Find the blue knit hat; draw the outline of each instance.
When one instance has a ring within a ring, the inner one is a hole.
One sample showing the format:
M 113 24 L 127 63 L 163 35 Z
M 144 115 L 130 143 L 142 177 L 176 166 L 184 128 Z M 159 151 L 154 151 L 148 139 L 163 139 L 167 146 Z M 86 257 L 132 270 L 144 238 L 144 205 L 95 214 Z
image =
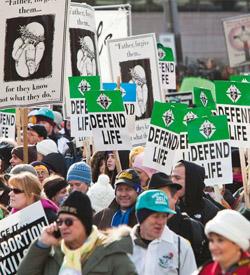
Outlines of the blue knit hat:
M 89 184 L 91 183 L 91 168 L 84 162 L 78 162 L 73 164 L 72 164 L 69 169 L 67 175 L 67 181 L 73 180 L 77 180 Z

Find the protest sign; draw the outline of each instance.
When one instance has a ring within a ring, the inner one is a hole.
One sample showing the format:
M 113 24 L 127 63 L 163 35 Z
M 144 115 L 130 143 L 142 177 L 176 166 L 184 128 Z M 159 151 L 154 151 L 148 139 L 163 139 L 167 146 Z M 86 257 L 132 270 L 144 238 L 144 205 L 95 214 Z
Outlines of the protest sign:
M 15 130 L 16 124 L 15 126 L 16 120 L 15 109 L 6 109 L 4 110 L 0 110 L 0 130 L 1 134 L 0 136 L 6 138 L 10 138 L 15 140 Z
M 249 94 L 250 87 L 250 83 L 235 82 L 225 81 L 215 81 L 216 94 L 217 108 L 217 115 L 227 115 L 229 128 L 229 133 L 231 141 L 231 146 L 245 148 L 249 148 L 250 136 L 250 92 Z
M 172 168 L 173 160 L 175 153 L 179 146 L 179 139 L 180 127 L 182 127 L 184 112 L 183 110 L 187 109 L 187 104 L 176 104 L 155 102 L 150 123 L 146 146 L 145 151 L 145 155 L 143 165 L 150 167 L 168 174 L 170 174 Z
M 70 93 L 71 111 L 70 115 L 71 127 L 71 133 L 72 137 L 91 137 L 92 133 L 89 121 L 89 117 L 88 112 L 86 107 L 86 103 L 84 95 L 86 91 L 95 90 L 100 90 L 100 76 L 84 76 L 86 77 L 78 76 L 73 77 L 69 77 Z
M 163 94 L 159 74 L 158 56 L 156 47 L 155 34 L 145 34 L 143 35 L 131 36 L 127 38 L 116 39 L 107 41 L 109 55 L 109 59 L 112 78 L 114 82 L 118 76 L 121 76 L 121 81 L 128 83 L 136 83 L 137 87 L 137 103 L 135 111 L 136 117 L 135 129 L 136 133 L 132 137 L 132 145 L 140 145 L 145 144 L 147 136 L 147 131 L 153 107 L 154 101 L 163 101 Z
M 21 260 L 27 251 L 28 248 L 32 241 L 33 241 L 39 237 L 43 227 L 49 224 L 48 223 L 41 202 L 39 201 L 7 217 L 0 221 L 0 274 L 16 274 L 19 264 Z
M 250 15 L 249 14 L 243 15 L 223 19 L 223 27 L 226 45 L 228 58 L 230 67 L 237 67 L 246 65 L 250 64 L 250 50 L 249 46 L 250 34 Z
M 159 33 L 159 42 L 163 44 L 164 46 L 172 49 L 174 57 L 175 62 L 176 64 L 177 58 L 176 53 L 175 38 L 173 33 Z
M 250 75 L 230 75 L 230 81 L 245 82 L 250 82 Z
M 100 75 L 99 55 L 98 51 L 97 40 L 96 26 L 95 19 L 95 12 L 94 8 L 86 4 L 78 3 L 71 3 L 70 8 L 69 30 L 68 35 L 67 53 L 66 57 L 67 63 L 67 76 L 93 76 Z M 69 83 L 65 82 L 64 114 L 65 118 L 70 117 L 70 108 L 69 87 Z
M 123 38 L 129 36 L 132 32 L 130 23 L 131 17 L 131 5 L 116 5 L 114 11 L 114 6 L 104 6 L 100 7 L 96 6 L 95 9 L 95 14 L 97 31 L 98 43 L 100 59 L 100 63 L 102 75 L 102 82 L 112 82 L 112 77 L 111 77 L 109 68 L 107 67 L 108 59 L 107 40 L 112 39 Z M 104 10 L 100 10 L 101 7 Z
M 70 1 L 66 0 L 60 0 L 48 1 L 44 0 L 30 1 L 16 1 L 8 0 L 0 2 L 0 34 L 1 38 L 0 49 L 0 54 L 2 58 L 2 62 L 0 62 L 0 85 L 1 89 L 0 102 L 0 108 L 24 107 L 45 104 L 49 104 L 62 102 L 63 98 L 65 63 L 65 51 L 69 5 Z
M 135 127 L 135 114 L 136 94 L 136 84 L 134 83 L 120 83 L 120 90 L 122 93 L 122 97 L 124 104 L 125 109 L 127 117 L 127 125 L 129 132 L 130 133 L 134 133 Z M 117 89 L 117 84 L 115 83 L 103 83 L 103 89 L 106 90 L 113 90 Z
M 159 60 L 159 66 L 162 88 L 167 90 L 172 89 L 176 89 L 176 74 L 174 58 L 172 49 L 170 48 L 164 47 L 161 43 L 157 43 L 158 54 Z
M 201 107 L 197 107 L 195 108 L 186 108 L 184 111 L 183 123 L 179 128 L 180 132 L 179 139 L 179 147 L 176 152 L 175 155 L 173 163 L 177 163 L 181 159 L 185 160 L 189 160 L 189 149 L 188 142 L 187 125 L 189 121 L 199 118 L 201 118 L 204 116 L 211 116 L 211 111 L 212 111 L 211 107 L 205 107 L 207 108 Z
M 131 144 L 127 129 L 125 112 L 121 94 L 121 91 L 117 90 L 115 91 L 85 91 L 85 97 L 91 126 L 94 140 L 95 146 L 96 151 L 123 150 L 131 150 Z
M 193 162 L 199 165 L 202 165 L 205 169 L 205 185 L 226 184 L 232 182 L 232 173 L 231 152 L 229 134 L 227 120 L 227 116 L 209 116 L 211 117 L 199 118 L 188 122 L 187 127 L 188 132 L 189 154 L 189 161 Z
M 202 88 L 195 87 L 193 88 L 194 98 L 194 103 L 195 103 L 197 107 L 211 107 L 214 111 L 216 108 L 216 104 L 214 100 L 212 95 L 211 90 Z

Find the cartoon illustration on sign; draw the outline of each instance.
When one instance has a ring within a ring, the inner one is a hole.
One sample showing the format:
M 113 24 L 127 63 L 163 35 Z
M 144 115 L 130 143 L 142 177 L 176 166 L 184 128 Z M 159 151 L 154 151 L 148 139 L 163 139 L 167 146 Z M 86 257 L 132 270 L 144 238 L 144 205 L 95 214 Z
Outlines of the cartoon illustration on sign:
M 250 60 L 249 46 L 250 36 L 250 32 L 246 30 L 245 26 L 242 25 L 241 28 L 240 34 L 239 32 L 238 34 L 233 36 L 233 39 L 236 39 L 243 43 L 244 50 L 245 56 L 245 60 L 248 61 Z
M 20 37 L 15 40 L 13 45 L 12 56 L 15 61 L 15 65 L 16 71 L 20 77 L 26 78 L 35 73 L 39 68 L 40 63 L 45 51 L 45 46 L 44 42 L 45 38 L 44 33 L 44 28 L 41 24 L 36 22 L 33 22 L 26 25 L 20 27 Z

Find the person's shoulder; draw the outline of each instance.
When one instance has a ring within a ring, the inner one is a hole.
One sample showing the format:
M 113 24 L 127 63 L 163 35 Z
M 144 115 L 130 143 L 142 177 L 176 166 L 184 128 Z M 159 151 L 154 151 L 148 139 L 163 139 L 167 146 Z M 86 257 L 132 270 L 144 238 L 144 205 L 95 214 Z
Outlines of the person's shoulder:
M 217 263 L 212 261 L 209 261 L 207 262 L 201 266 L 200 266 L 198 270 L 195 274 L 200 275 L 204 275 L 211 274 L 211 270 L 215 268 L 217 265 Z

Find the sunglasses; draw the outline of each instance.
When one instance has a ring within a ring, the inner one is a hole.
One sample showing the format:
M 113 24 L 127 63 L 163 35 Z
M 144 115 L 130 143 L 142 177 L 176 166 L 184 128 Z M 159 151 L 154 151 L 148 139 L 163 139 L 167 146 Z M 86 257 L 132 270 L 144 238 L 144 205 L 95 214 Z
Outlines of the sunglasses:
M 19 194 L 24 193 L 24 191 L 17 188 L 11 188 L 10 191 L 13 191 L 14 194 Z
M 72 226 L 75 220 L 70 218 L 65 218 L 67 219 L 58 219 L 56 222 L 58 227 L 59 225 L 59 227 L 62 226 L 62 225 L 64 222 L 67 227 L 68 227 Z

